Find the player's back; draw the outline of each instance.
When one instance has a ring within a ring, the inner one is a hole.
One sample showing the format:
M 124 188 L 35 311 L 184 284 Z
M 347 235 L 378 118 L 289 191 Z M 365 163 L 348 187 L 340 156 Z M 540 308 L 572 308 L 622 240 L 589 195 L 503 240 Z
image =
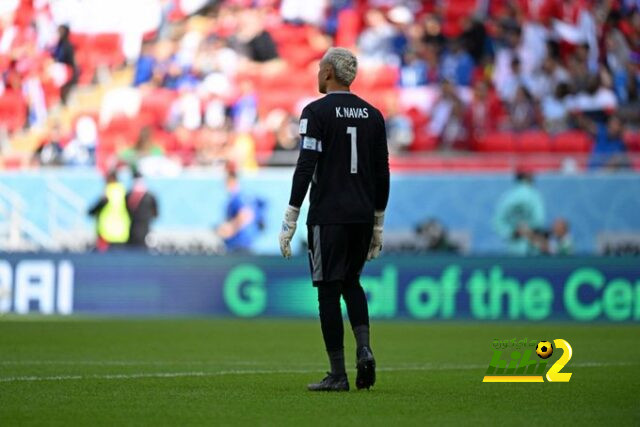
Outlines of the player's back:
M 376 189 L 376 169 L 386 165 L 387 151 L 384 119 L 377 109 L 353 93 L 347 92 L 332 92 L 324 97 L 308 105 L 303 112 L 300 124 L 300 132 L 303 137 L 303 148 L 315 148 L 320 154 L 312 181 L 308 222 L 310 224 L 371 223 L 373 219 Z

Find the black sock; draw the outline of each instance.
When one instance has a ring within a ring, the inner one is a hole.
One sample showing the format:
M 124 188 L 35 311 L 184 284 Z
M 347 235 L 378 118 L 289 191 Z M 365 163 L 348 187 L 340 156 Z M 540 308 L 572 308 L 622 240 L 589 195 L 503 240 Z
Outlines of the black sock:
M 343 339 L 344 333 L 342 315 L 340 307 L 340 285 L 336 282 L 326 282 L 318 285 L 318 292 L 319 310 L 321 327 L 326 350 L 330 360 L 332 374 L 345 374 L 345 369 Z
M 344 348 L 339 350 L 327 351 L 329 357 L 331 368 L 331 373 L 335 375 L 342 375 L 346 374 L 344 352 Z
M 356 341 L 357 350 L 365 346 L 369 347 L 369 326 L 368 305 L 365 293 L 358 280 L 352 280 L 346 281 L 342 290 L 342 294 L 346 304 L 349 317 Z
M 359 349 L 365 346 L 370 348 L 369 335 L 370 337 L 369 330 L 369 325 L 361 325 L 353 328 L 354 335 L 356 340 L 356 345 L 358 349 Z

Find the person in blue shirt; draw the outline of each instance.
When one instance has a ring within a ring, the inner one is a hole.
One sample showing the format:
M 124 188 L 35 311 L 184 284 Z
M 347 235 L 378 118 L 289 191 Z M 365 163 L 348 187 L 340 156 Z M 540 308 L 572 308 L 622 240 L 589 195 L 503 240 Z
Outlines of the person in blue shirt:
M 235 170 L 231 169 L 227 171 L 226 186 L 228 193 L 228 198 L 225 210 L 225 221 L 217 229 L 218 235 L 223 239 L 228 252 L 241 253 L 246 253 L 251 252 L 253 244 L 261 230 L 258 212 L 256 212 L 256 204 L 254 198 L 249 197 L 242 193 Z
M 457 39 L 450 42 L 448 51 L 443 55 L 441 69 L 442 77 L 446 80 L 453 81 L 457 85 L 466 86 L 470 86 L 473 75 L 474 66 L 475 66 L 473 59 L 469 53 L 464 49 L 461 41 Z
M 142 52 L 137 61 L 135 67 L 135 71 L 133 85 L 136 87 L 148 82 L 152 80 L 154 71 L 156 64 L 156 60 L 153 54 L 154 45 L 150 43 L 144 42 L 142 48 Z
M 606 123 L 592 123 L 588 129 L 593 134 L 594 142 L 589 163 L 589 168 L 594 169 L 604 168 L 611 169 L 617 169 L 629 167 L 629 163 L 626 154 L 626 147 L 622 139 L 623 129 L 623 124 L 621 119 L 617 115 L 612 115 Z

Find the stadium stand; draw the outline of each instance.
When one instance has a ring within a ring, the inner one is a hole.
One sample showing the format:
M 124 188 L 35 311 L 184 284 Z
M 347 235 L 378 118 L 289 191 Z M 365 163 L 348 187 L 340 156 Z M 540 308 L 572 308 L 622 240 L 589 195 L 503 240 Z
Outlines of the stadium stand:
M 0 9 L 0 133 L 0 168 L 34 167 L 33 154 L 47 138 L 54 123 L 61 123 L 67 140 L 72 140 L 77 117 L 86 116 L 95 121 L 98 133 L 94 147 L 86 147 L 91 163 L 103 170 L 120 164 L 123 150 L 133 149 L 143 128 L 149 128 L 157 155 L 177 167 L 218 165 L 230 160 L 249 165 L 292 164 L 295 160 L 295 145 L 283 143 L 284 121 L 297 116 L 305 103 L 316 97 L 316 64 L 328 47 L 335 44 L 357 50 L 361 68 L 352 90 L 398 120 L 395 124 L 410 123 L 411 141 L 392 148 L 395 168 L 427 170 L 508 170 L 523 164 L 536 170 L 560 169 L 568 156 L 584 169 L 596 138 L 580 124 L 585 120 L 604 123 L 612 114 L 624 119 L 624 143 L 628 164 L 637 169 L 640 146 L 640 12 L 636 1 L 520 1 L 438 0 L 417 2 L 361 0 L 312 2 L 303 10 L 288 0 L 156 1 L 138 28 L 126 28 L 111 17 L 98 17 L 93 32 L 88 22 L 79 23 L 62 13 L 65 1 L 12 0 Z M 73 60 L 59 60 L 57 26 L 69 24 Z M 65 87 L 72 87 L 69 101 L 65 103 Z

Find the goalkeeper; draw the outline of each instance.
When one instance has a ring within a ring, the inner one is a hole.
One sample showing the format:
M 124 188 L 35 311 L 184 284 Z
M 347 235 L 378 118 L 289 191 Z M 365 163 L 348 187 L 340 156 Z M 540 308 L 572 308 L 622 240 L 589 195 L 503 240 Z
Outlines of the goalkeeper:
M 310 263 L 313 286 L 317 288 L 321 328 L 330 363 L 331 370 L 323 380 L 308 386 L 311 391 L 347 391 L 349 387 L 345 366 L 343 339 L 344 331 L 339 298 L 344 298 L 349 318 L 356 340 L 356 388 L 370 388 L 375 382 L 375 363 L 369 340 L 369 321 L 367 300 L 359 281 L 364 262 L 377 257 L 381 251 L 384 214 L 389 195 L 389 176 L 388 153 L 384 120 L 381 114 L 376 108 L 350 92 L 350 86 L 356 75 L 358 61 L 350 51 L 340 48 L 330 48 L 319 63 L 318 82 L 319 92 L 327 95 L 305 106 L 300 121 L 301 149 L 294 174 L 290 199 L 279 238 L 281 251 L 285 258 L 291 257 L 290 243 L 295 231 L 300 208 L 310 184 L 310 205 L 307 221 Z

